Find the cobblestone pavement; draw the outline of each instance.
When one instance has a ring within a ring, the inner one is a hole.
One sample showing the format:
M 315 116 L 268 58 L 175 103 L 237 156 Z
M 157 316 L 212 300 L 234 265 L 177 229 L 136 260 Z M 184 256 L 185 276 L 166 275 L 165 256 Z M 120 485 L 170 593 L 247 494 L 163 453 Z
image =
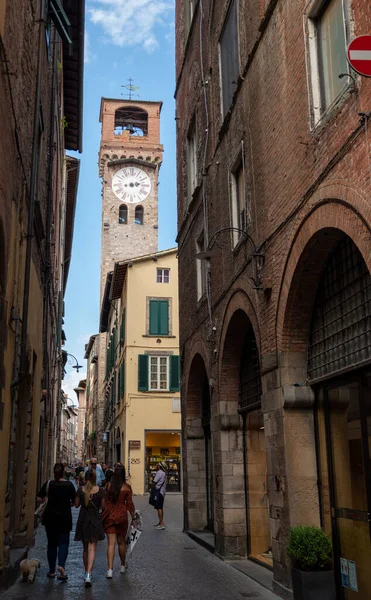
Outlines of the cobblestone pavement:
M 97 600 L 122 598 L 126 600 L 156 600 L 161 597 L 170 600 L 188 600 L 192 598 L 199 598 L 203 600 L 236 600 L 246 598 L 256 598 L 260 600 L 278 600 L 276 596 L 201 547 L 182 532 L 182 495 L 167 496 L 164 505 L 166 530 L 155 530 L 153 526 L 156 522 L 157 513 L 148 504 L 148 497 L 134 497 L 135 506 L 142 511 L 144 523 L 144 531 L 133 552 L 127 573 L 120 575 L 118 558 L 116 558 L 113 579 L 108 581 L 105 576 L 107 566 L 106 559 L 106 541 L 98 543 L 97 559 L 93 573 L 93 587 L 86 590 L 83 583 L 82 549 L 80 543 L 72 541 L 74 535 L 72 531 L 70 550 L 66 568 L 69 578 L 68 582 L 47 579 L 46 540 L 44 528 L 40 526 L 36 539 L 35 547 L 29 552 L 30 556 L 41 559 L 41 567 L 33 584 L 18 582 L 1 595 L 1 600 L 39 600 L 53 598 L 53 600 Z M 73 509 L 75 523 L 77 512 Z

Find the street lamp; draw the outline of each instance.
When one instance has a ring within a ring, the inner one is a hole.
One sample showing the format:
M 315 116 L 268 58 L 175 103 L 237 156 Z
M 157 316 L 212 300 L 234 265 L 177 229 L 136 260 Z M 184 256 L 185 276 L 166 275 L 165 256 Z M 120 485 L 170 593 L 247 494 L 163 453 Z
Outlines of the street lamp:
M 77 370 L 75 371 L 78 373 L 80 372 L 78 371 L 84 367 L 81 364 L 80 366 L 76 357 L 70 353 L 69 353 L 64 350 L 62 350 L 62 354 L 63 353 L 66 355 L 68 364 L 73 366 L 71 367 Z M 73 363 L 73 359 L 76 363 L 74 366 Z
M 216 246 L 221 249 L 227 246 L 228 242 L 228 238 L 223 240 L 223 234 L 228 233 L 232 234 L 236 233 L 240 237 L 250 242 L 252 248 L 251 259 L 252 257 L 253 274 L 251 278 L 255 290 L 263 290 L 263 271 L 265 256 L 261 247 L 256 246 L 251 236 L 244 230 L 234 227 L 226 227 L 220 229 L 214 233 L 210 239 L 206 250 L 196 254 L 196 258 L 200 260 L 210 260 L 212 257 L 217 255 L 217 251 L 213 248 Z

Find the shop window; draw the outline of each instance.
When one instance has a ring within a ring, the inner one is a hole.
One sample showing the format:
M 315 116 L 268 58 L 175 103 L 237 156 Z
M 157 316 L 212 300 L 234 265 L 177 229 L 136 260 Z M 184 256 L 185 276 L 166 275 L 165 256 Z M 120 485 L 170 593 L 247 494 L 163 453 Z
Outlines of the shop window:
M 330 1 L 312 2 L 312 10 L 308 12 L 307 30 L 308 38 L 312 100 L 314 120 L 316 123 L 323 115 L 336 101 L 349 83 L 348 78 L 339 78 L 339 75 L 349 72 L 346 51 L 346 23 L 344 19 L 346 15 L 346 0 L 331 0 Z
M 144 215 L 144 211 L 142 206 L 137 206 L 135 209 L 135 224 L 138 225 L 143 225 Z
M 232 0 L 227 16 L 221 37 L 219 43 L 220 71 L 221 98 L 222 106 L 222 111 L 223 117 L 226 115 L 231 105 L 239 76 L 239 58 L 238 35 L 237 4 L 237 0 Z
M 156 279 L 157 283 L 169 283 L 170 279 L 170 269 L 164 269 L 158 268 L 157 271 L 157 277 Z
M 128 209 L 126 205 L 125 204 L 121 204 L 119 208 L 119 223 L 122 224 L 127 224 L 128 220 Z
M 180 381 L 180 360 L 178 355 L 162 356 L 138 355 L 138 391 L 179 391 Z
M 149 335 L 169 335 L 169 300 L 159 299 L 154 299 L 149 301 Z
M 263 415 L 259 409 L 246 415 L 244 421 L 244 433 L 246 441 L 246 454 L 245 458 L 247 471 L 248 490 L 249 523 L 256 525 L 250 528 L 249 535 L 249 554 L 257 560 L 272 567 L 273 566 L 272 545 L 270 530 L 270 520 L 268 494 L 267 461 Z

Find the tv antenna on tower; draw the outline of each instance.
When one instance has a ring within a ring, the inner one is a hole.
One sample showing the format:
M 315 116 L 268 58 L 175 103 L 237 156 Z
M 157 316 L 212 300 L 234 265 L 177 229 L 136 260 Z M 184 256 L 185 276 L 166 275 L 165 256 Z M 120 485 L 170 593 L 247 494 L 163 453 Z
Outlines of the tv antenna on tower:
M 134 92 L 138 92 L 140 89 L 140 87 L 133 85 L 134 80 L 130 77 L 128 80 L 128 84 L 124 85 L 121 85 L 121 87 L 126 89 L 127 91 L 120 95 L 124 96 L 124 95 L 129 97 L 125 98 L 131 100 L 135 97 L 139 98 L 139 94 Z

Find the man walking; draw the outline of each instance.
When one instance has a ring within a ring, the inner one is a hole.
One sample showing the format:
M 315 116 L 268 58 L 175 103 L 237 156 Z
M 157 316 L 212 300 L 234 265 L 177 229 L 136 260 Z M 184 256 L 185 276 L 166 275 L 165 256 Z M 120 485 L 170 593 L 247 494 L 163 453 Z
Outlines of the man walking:
M 84 471 L 85 475 L 89 468 L 90 468 L 94 469 L 96 474 L 96 484 L 98 487 L 102 487 L 104 483 L 105 479 L 105 475 L 102 468 L 98 463 L 97 461 L 97 457 L 92 457 L 90 460 L 89 467 L 86 467 Z

